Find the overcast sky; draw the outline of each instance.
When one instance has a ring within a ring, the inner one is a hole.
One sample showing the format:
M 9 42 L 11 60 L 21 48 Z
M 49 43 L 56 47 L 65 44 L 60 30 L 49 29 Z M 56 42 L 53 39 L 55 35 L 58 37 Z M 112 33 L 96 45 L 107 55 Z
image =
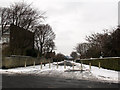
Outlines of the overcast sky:
M 79 43 L 85 42 L 85 36 L 95 32 L 102 32 L 104 28 L 105 29 L 110 29 L 117 26 L 118 24 L 118 0 L 25 0 L 23 1 L 27 2 L 29 5 L 31 2 L 33 7 L 38 9 L 39 10 L 46 11 L 45 17 L 46 15 L 47 17 L 47 18 L 44 23 L 50 24 L 52 26 L 54 33 L 55 31 L 56 37 L 55 41 L 56 47 L 56 52 L 58 53 L 62 53 L 66 55 L 69 55 L 73 50 L 74 52 L 74 47 Z M 9 5 L 14 2 L 21 1 L 23 0 L 1 0 L 0 1 L 0 6 L 5 7 Z

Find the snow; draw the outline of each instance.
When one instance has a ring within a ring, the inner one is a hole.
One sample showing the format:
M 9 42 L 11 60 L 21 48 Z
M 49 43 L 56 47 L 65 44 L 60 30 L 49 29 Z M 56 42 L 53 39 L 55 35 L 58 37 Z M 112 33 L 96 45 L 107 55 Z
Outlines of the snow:
M 74 66 L 74 71 L 72 66 L 66 66 L 66 68 L 64 68 L 64 65 L 59 65 L 58 65 L 58 69 L 56 65 L 57 65 L 57 64 L 56 62 L 52 63 L 50 63 L 50 67 L 49 69 L 49 64 L 44 65 L 46 66 L 42 65 L 42 69 L 41 70 L 41 65 L 32 66 L 22 67 L 15 68 L 9 69 L 0 69 L 0 74 L 26 74 L 41 75 L 55 77 L 67 78 L 78 79 L 92 80 L 97 81 L 106 82 L 115 83 L 119 83 L 120 81 L 120 79 L 118 79 L 118 72 L 120 75 L 120 72 L 112 70 L 109 70 L 101 68 L 99 69 L 98 67 L 92 66 L 91 65 L 91 70 L 89 69 L 89 65 L 87 65 L 83 64 L 83 70 L 85 71 L 81 71 L 81 65 L 80 63 L 76 63 L 72 61 L 68 61 L 66 62 L 75 63 L 73 64 L 77 66 Z M 58 62 L 58 64 L 60 64 L 60 63 L 64 63 L 64 61 L 60 61 L 62 62 Z
M 101 68 L 99 69 L 98 67 L 92 66 L 91 69 L 91 73 L 100 80 L 107 80 L 111 82 L 118 82 L 116 83 L 120 82 L 120 80 L 118 78 L 118 74 L 120 74 L 120 72 L 118 71 L 110 70 Z M 86 65 L 84 66 L 87 68 L 90 66 Z

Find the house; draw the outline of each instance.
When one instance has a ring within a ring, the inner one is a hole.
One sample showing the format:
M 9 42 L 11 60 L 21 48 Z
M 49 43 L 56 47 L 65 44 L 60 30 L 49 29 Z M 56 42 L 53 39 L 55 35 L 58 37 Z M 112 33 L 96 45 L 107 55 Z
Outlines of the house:
M 3 33 L 2 38 L 2 47 L 3 49 L 8 46 L 9 46 L 12 56 L 13 54 L 17 54 L 18 56 L 18 54 L 23 55 L 25 52 L 25 50 L 30 49 L 34 49 L 34 33 L 30 31 L 26 30 L 21 27 L 19 27 L 15 25 L 11 24 L 8 29 L 7 32 Z

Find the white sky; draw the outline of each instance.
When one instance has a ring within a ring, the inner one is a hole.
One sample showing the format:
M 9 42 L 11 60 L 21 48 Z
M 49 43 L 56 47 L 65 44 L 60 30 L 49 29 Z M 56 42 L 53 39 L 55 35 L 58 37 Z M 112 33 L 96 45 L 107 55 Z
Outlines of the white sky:
M 71 52 L 75 50 L 73 49 L 77 44 L 78 43 L 85 42 L 85 36 L 95 32 L 102 32 L 104 28 L 105 29 L 110 29 L 117 26 L 118 24 L 118 0 L 23 0 L 29 4 L 30 4 L 31 2 L 33 7 L 38 9 L 39 10 L 46 11 L 46 14 L 47 18 L 45 22 L 51 25 L 56 35 L 55 44 L 56 42 L 56 52 L 58 53 L 62 53 L 66 55 L 70 55 Z M 20 1 L 22 0 L 0 0 L 0 6 L 5 7 L 14 2 Z

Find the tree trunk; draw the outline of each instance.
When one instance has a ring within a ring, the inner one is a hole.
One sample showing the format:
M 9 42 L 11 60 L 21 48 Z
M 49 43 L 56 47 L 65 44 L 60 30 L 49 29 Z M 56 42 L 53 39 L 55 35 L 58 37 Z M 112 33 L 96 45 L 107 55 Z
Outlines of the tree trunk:
M 40 57 L 39 52 L 39 46 L 38 48 L 38 52 L 37 55 L 38 53 L 37 58 L 39 58 Z
M 43 43 L 41 43 L 40 46 L 41 46 L 40 51 L 40 56 L 42 56 L 42 55 Z

